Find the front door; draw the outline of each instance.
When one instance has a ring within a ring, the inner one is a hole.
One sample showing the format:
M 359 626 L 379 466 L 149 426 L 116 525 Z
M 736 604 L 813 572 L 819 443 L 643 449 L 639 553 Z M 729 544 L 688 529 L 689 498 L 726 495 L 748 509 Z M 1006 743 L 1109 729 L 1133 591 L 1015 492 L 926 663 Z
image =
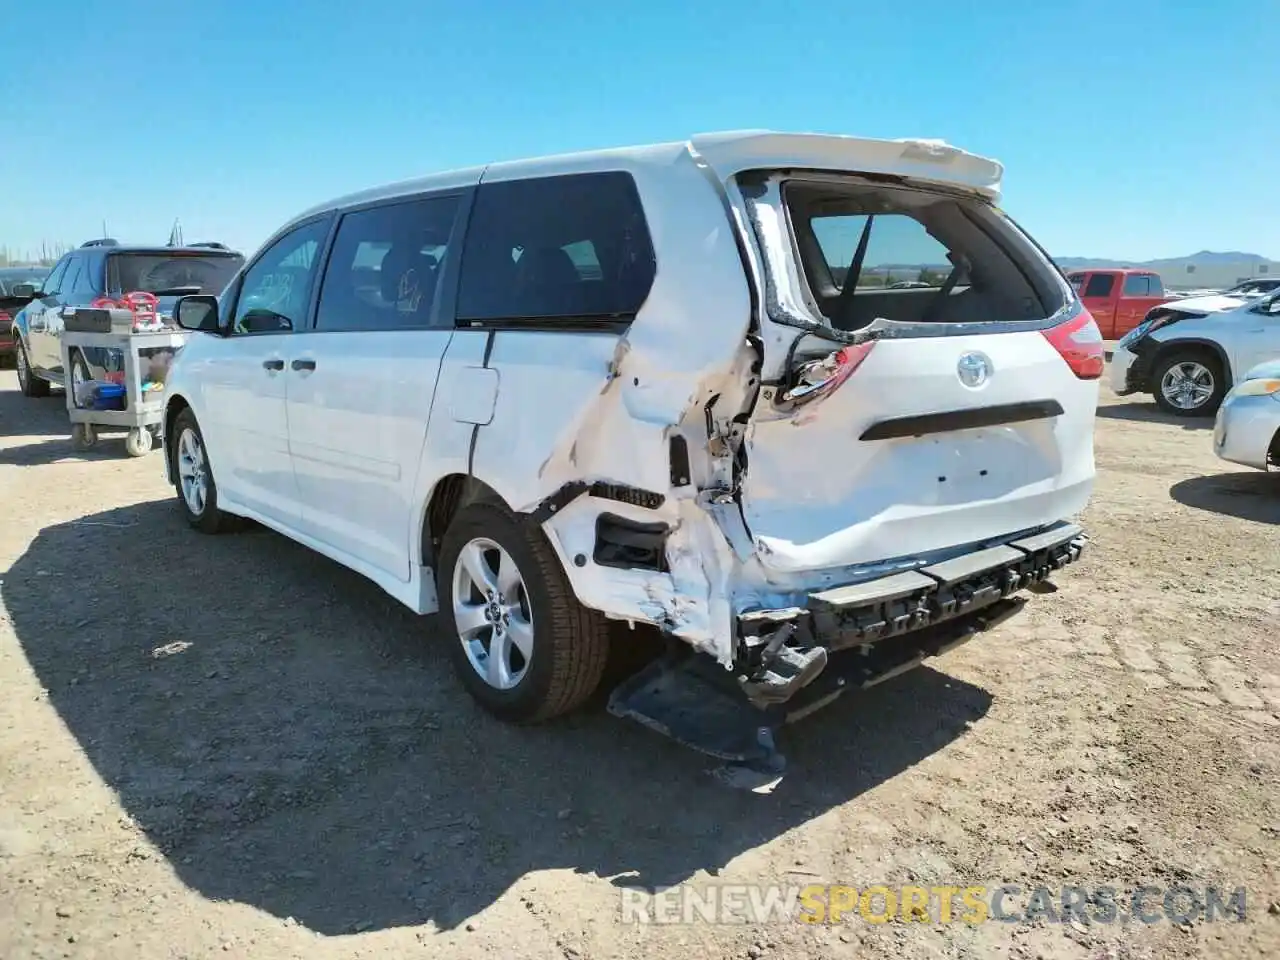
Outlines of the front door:
M 211 345 L 200 362 L 207 365 L 196 380 L 204 384 L 203 415 L 211 464 L 223 496 L 265 518 L 296 530 L 301 514 L 289 447 L 286 399 L 298 330 L 305 328 L 321 251 L 330 226 L 328 217 L 302 224 L 273 243 L 246 272 L 231 309 L 229 334 Z
M 1116 275 L 1111 273 L 1090 273 L 1084 284 L 1081 299 L 1086 308 L 1094 318 L 1104 338 L 1110 339 L 1115 337 L 1116 317 L 1116 306 L 1115 289 Z
M 31 366 L 42 371 L 50 372 L 60 370 L 61 362 L 57 354 L 57 340 L 49 329 L 51 321 L 56 320 L 61 309 L 60 291 L 64 289 L 69 267 L 77 255 L 73 253 L 66 256 L 55 267 L 41 285 L 41 292 L 44 296 L 31 302 L 26 309 L 27 325 L 26 347 L 28 360 Z
M 1280 359 L 1280 293 L 1257 302 L 1239 314 L 1239 328 L 1237 355 L 1234 362 L 1235 381 L 1239 382 L 1251 368 L 1261 363 Z
M 302 511 L 302 531 L 345 555 L 356 567 L 410 581 L 415 510 L 414 491 L 441 363 L 452 335 L 452 325 L 439 322 L 440 277 L 450 271 L 452 242 L 461 194 L 454 192 L 391 202 L 346 213 L 339 222 L 320 288 L 313 329 L 292 337 L 286 370 L 290 448 Z

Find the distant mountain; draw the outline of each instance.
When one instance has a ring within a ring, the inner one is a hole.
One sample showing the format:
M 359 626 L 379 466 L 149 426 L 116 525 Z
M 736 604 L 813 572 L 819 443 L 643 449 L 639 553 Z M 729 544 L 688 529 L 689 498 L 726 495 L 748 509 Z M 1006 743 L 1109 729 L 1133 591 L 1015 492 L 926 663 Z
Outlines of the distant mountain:
M 1207 266 L 1221 264 L 1266 263 L 1270 262 L 1267 258 L 1257 254 L 1236 251 L 1220 252 L 1204 250 L 1186 257 L 1157 259 L 1145 261 L 1100 258 L 1066 257 L 1053 258 L 1063 270 L 1117 267 L 1132 267 L 1170 271 L 1180 270 L 1184 272 L 1187 265 Z

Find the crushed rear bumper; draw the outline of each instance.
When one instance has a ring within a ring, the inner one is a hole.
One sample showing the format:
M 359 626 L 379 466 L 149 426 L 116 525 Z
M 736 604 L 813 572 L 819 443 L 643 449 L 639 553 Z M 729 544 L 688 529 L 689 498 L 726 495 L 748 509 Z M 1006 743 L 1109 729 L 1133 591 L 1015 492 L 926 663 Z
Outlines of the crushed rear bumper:
M 830 654 L 856 647 L 868 654 L 873 646 L 979 613 L 1019 590 L 1045 582 L 1054 573 L 1080 558 L 1088 538 L 1077 524 L 1063 523 L 1029 536 L 962 555 L 918 569 L 810 594 L 804 606 L 744 612 L 738 619 L 740 661 L 738 672 L 749 699 L 761 706 L 785 702 L 823 673 Z

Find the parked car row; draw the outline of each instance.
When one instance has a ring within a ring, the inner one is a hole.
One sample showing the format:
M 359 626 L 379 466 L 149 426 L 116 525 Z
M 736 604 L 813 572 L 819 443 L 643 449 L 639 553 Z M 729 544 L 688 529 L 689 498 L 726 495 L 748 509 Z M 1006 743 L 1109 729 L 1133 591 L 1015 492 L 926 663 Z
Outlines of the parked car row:
M 4 323 L 6 332 L 11 331 L 20 388 L 28 396 L 45 396 L 52 385 L 66 386 L 68 377 L 63 365 L 60 341 L 64 327 L 63 313 L 68 308 L 118 305 L 137 293 L 149 296 L 162 319 L 170 320 L 174 302 L 183 294 L 221 291 L 244 263 L 243 256 L 218 244 L 193 245 L 188 247 L 126 246 L 109 239 L 89 241 L 67 254 L 36 284 L 11 302 L 17 308 L 10 323 Z M 71 384 L 96 378 L 116 363 L 115 351 L 88 348 L 71 356 Z
M 14 355 L 15 342 L 12 330 L 14 316 L 31 301 L 33 295 L 38 289 L 48 272 L 47 268 L 39 267 L 0 267 L 0 360 L 6 360 Z
M 1150 393 L 1162 410 L 1180 416 L 1213 416 L 1229 390 L 1259 364 L 1280 357 L 1280 290 L 1259 299 L 1245 300 L 1224 295 L 1170 301 L 1151 310 L 1136 327 L 1120 339 L 1113 353 L 1111 371 L 1112 388 L 1117 394 Z

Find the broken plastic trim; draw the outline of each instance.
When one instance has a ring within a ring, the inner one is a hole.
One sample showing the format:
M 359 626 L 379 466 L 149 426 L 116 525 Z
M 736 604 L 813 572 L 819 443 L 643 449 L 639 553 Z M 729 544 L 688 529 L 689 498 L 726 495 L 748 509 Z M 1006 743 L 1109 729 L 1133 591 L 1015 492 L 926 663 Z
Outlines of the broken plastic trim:
M 868 356 L 875 344 L 873 339 L 862 343 L 845 346 L 821 358 L 804 363 L 794 372 L 794 385 L 782 392 L 778 400 L 779 406 L 798 406 L 833 392 L 853 374 Z
M 574 481 L 564 485 L 546 498 L 530 513 L 531 520 L 539 524 L 544 523 L 575 500 L 584 495 L 625 503 L 645 509 L 657 510 L 666 502 L 664 494 L 620 484 L 598 481 L 589 484 L 583 481 Z

